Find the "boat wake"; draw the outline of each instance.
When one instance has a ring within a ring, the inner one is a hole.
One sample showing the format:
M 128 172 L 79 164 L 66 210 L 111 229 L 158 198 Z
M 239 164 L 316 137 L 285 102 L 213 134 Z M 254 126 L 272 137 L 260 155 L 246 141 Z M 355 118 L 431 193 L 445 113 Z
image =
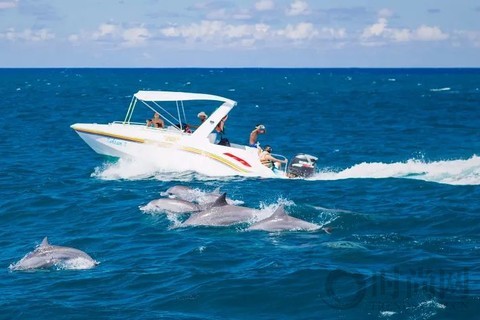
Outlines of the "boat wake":
M 364 162 L 340 171 L 326 170 L 319 172 L 307 180 L 338 180 L 356 178 L 373 178 L 377 179 L 384 178 L 401 178 L 414 179 L 445 184 L 456 185 L 480 185 L 480 157 L 474 155 L 470 158 L 465 160 L 449 160 L 428 162 L 423 160 L 411 159 L 405 162 L 386 163 L 378 162 Z
M 363 162 L 352 166 L 346 169 L 322 169 L 310 178 L 305 179 L 311 181 L 327 180 L 360 179 L 365 178 L 369 179 L 398 178 L 414 179 L 452 185 L 480 185 L 480 156 L 474 155 L 468 159 L 447 160 L 439 161 L 428 161 L 416 159 L 410 159 L 404 162 L 385 163 L 381 162 Z M 195 181 L 215 181 L 220 179 L 224 181 L 234 181 L 243 180 L 249 178 L 238 176 L 221 176 L 212 168 L 205 167 L 201 173 L 192 170 L 182 164 L 177 167 L 169 166 L 167 171 L 161 165 L 139 159 L 134 160 L 128 159 L 120 159 L 116 162 L 105 163 L 95 169 L 91 176 L 103 180 L 136 180 L 155 179 L 161 181 L 188 182 Z
M 177 159 L 176 157 L 168 162 L 158 161 L 153 162 L 148 159 L 141 158 L 131 159 L 122 158 L 115 162 L 107 162 L 95 168 L 91 176 L 103 180 L 138 180 L 155 179 L 161 181 L 190 182 L 194 180 L 205 181 L 223 180 L 228 181 L 236 181 L 246 179 L 242 176 L 228 175 L 228 171 L 222 172 L 218 170 L 218 167 L 210 167 L 207 165 L 200 165 L 201 171 L 198 170 L 199 164 L 191 164 L 185 161 L 180 155 Z

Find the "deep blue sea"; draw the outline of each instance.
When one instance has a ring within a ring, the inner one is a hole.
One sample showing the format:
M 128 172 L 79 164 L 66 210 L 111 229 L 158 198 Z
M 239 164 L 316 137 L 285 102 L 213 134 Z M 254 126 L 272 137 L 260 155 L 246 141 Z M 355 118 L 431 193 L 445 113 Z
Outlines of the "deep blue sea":
M 110 318 L 135 319 L 246 319 L 478 319 L 480 304 L 480 69 L 0 69 L 1 124 L 0 129 L 1 174 L 0 179 L 0 319 L 87 319 Z M 238 102 L 227 122 L 227 134 L 231 142 L 246 143 L 254 124 L 263 123 L 268 130 L 259 140 L 274 147 L 274 151 L 290 157 L 301 151 L 319 157 L 317 172 L 312 179 L 218 178 L 190 172 L 167 172 L 131 161 L 106 159 L 92 151 L 69 126 L 76 122 L 101 123 L 123 120 L 133 93 L 139 90 L 163 90 L 201 92 L 224 96 Z M 207 192 L 219 189 L 246 206 L 268 210 L 284 203 L 290 215 L 332 228 L 332 232 L 245 232 L 245 226 L 176 228 L 178 221 L 167 214 L 144 212 L 140 208 L 174 185 L 184 185 Z M 46 235 L 52 244 L 75 247 L 90 254 L 100 265 L 88 270 L 42 270 L 31 272 L 9 271 L 9 266 L 34 249 Z

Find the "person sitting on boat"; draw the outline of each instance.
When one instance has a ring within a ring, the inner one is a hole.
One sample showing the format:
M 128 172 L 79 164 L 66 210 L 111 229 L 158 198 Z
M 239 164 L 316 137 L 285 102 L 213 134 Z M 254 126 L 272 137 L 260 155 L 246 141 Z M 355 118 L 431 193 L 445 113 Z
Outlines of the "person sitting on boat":
M 257 124 L 255 127 L 255 128 L 251 133 L 249 139 L 249 146 L 252 147 L 258 147 L 259 143 L 258 144 L 257 139 L 259 134 L 263 134 L 267 131 L 266 130 L 265 126 L 261 124 Z
M 271 146 L 267 145 L 266 145 L 262 152 L 259 154 L 260 160 L 261 163 L 265 166 L 271 169 L 280 168 L 280 167 L 282 163 L 286 164 L 288 162 L 285 160 L 281 160 L 276 158 L 271 155 L 272 150 Z
M 197 114 L 198 119 L 199 117 L 200 123 L 199 125 L 190 125 L 191 128 L 195 128 L 195 129 L 201 126 L 205 121 L 208 117 L 208 115 L 203 111 L 201 111 L 201 112 Z
M 202 112 L 198 113 L 197 117 L 200 119 L 200 125 L 204 123 L 208 116 L 204 111 L 200 111 Z
M 147 122 L 147 127 L 164 128 L 164 123 L 163 119 L 161 119 L 159 114 L 157 111 L 154 115 L 153 119 L 148 119 Z

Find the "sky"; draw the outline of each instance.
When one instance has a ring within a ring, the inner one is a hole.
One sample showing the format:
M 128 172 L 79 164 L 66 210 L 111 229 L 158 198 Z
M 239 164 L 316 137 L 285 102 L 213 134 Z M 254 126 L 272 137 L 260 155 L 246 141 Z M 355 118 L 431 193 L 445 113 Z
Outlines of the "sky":
M 307 67 L 480 67 L 480 1 L 476 0 L 204 0 L 197 1 L 177 0 L 0 0 L 0 67 Z

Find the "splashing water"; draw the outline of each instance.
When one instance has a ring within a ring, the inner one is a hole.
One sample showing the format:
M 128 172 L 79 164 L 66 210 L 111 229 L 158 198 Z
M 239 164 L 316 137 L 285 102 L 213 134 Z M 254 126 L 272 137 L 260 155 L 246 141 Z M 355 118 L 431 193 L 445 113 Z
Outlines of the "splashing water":
M 411 159 L 405 162 L 385 163 L 379 162 L 363 163 L 357 164 L 347 169 L 338 172 L 332 171 L 320 172 L 308 180 L 337 180 L 355 178 L 402 178 L 415 179 L 446 184 L 457 185 L 476 185 L 480 184 L 480 157 L 475 155 L 466 160 L 451 160 L 427 162 L 423 160 Z
M 312 181 L 325 180 L 338 180 L 356 178 L 406 178 L 453 185 L 480 185 L 480 156 L 474 155 L 468 159 L 433 161 L 429 162 L 421 159 L 410 159 L 404 162 L 385 163 L 381 162 L 364 162 L 354 165 L 349 168 L 338 171 L 325 169 L 320 171 L 312 177 L 307 179 Z M 104 180 L 116 180 L 120 179 L 133 180 L 156 179 L 162 181 L 172 181 L 189 182 L 193 180 L 208 181 L 217 180 L 232 181 L 250 179 L 245 177 L 233 176 L 224 176 L 219 172 L 209 172 L 207 167 L 205 172 L 200 173 L 179 167 L 171 167 L 165 170 L 161 165 L 139 159 L 120 159 L 114 163 L 106 163 L 96 168 L 92 176 Z

